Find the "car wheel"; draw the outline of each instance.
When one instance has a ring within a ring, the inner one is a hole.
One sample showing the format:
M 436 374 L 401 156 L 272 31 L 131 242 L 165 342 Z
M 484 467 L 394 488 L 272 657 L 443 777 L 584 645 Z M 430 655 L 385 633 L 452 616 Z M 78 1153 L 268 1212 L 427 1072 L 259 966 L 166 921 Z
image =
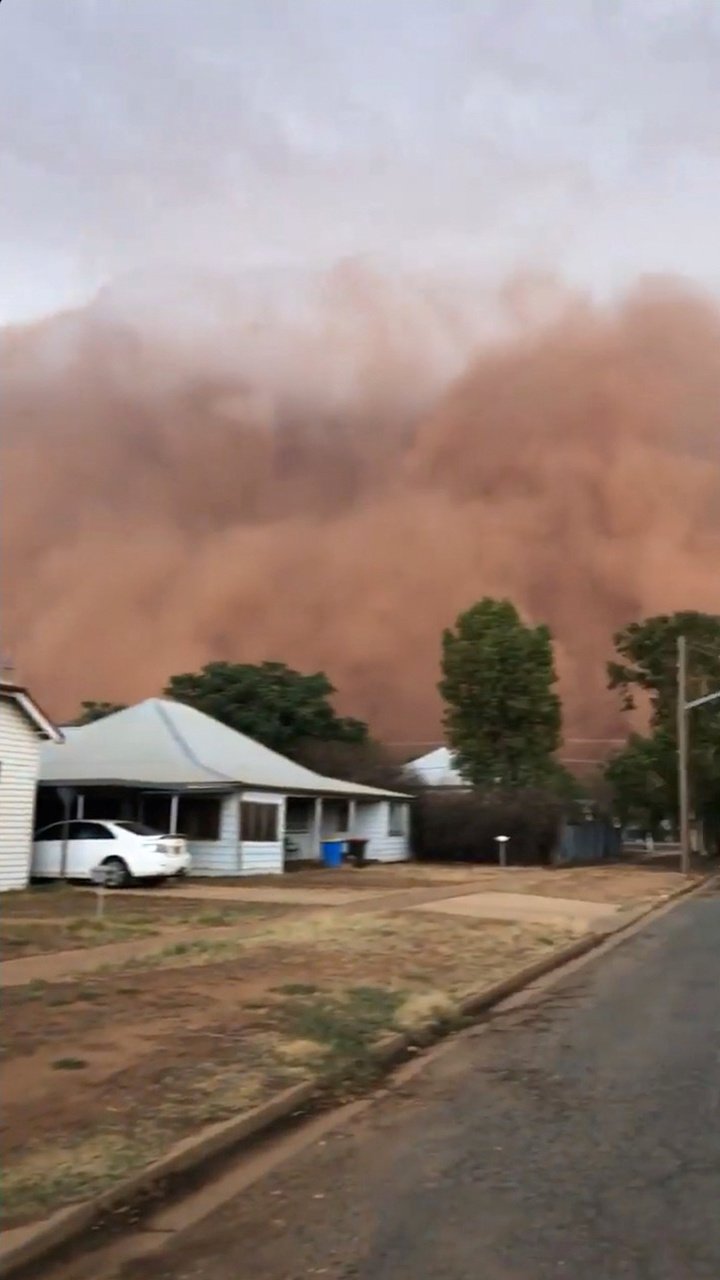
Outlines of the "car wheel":
M 125 887 L 129 884 L 131 877 L 126 863 L 120 857 L 111 857 L 104 860 L 102 864 L 106 870 L 106 886 L 113 889 Z

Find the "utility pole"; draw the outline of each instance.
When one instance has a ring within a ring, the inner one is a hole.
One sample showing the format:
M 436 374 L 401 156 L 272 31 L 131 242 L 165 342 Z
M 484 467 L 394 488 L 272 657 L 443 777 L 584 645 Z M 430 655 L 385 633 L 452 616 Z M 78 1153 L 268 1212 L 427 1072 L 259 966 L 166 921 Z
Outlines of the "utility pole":
M 687 643 L 685 635 L 680 635 L 677 642 L 677 714 L 679 818 L 681 851 L 681 870 L 686 875 L 690 873 L 690 834 L 689 811 L 688 742 L 689 712 L 720 700 L 720 689 L 690 701 L 687 700 Z
M 677 720 L 679 817 L 682 873 L 686 875 L 690 874 L 690 852 L 688 769 L 688 717 L 687 694 L 687 644 L 685 635 L 679 635 L 677 643 Z

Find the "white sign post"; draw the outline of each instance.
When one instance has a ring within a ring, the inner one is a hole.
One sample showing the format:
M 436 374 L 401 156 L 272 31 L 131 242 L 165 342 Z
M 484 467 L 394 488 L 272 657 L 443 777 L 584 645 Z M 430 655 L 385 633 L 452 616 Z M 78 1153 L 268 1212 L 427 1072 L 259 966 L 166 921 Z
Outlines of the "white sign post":
M 108 870 L 105 866 L 100 865 L 92 868 L 90 874 L 92 880 L 96 887 L 96 919 L 102 919 L 104 915 L 105 898 L 105 894 Z
M 510 838 L 506 835 L 499 835 L 495 837 L 498 847 L 499 865 L 504 869 L 507 865 L 507 846 Z

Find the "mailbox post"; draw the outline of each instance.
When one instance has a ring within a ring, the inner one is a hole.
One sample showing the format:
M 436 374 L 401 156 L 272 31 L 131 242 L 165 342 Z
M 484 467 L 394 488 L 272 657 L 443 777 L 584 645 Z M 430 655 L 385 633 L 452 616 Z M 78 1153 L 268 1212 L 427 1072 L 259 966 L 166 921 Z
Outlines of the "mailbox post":
M 504 869 L 507 865 L 507 846 L 510 838 L 506 835 L 499 835 L 495 837 L 498 848 L 499 865 Z

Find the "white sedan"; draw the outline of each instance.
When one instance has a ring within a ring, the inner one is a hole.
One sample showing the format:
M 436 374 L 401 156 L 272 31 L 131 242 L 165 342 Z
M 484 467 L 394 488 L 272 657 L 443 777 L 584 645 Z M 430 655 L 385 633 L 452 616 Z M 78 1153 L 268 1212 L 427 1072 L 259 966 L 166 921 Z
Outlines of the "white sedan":
M 118 820 L 70 820 L 65 837 L 64 823 L 57 823 L 39 830 L 34 837 L 32 875 L 37 878 L 91 880 L 93 869 L 103 865 L 106 872 L 105 882 L 109 887 L 120 888 L 135 880 L 154 880 L 185 875 L 189 868 L 190 858 L 185 839 L 179 836 L 164 835 L 138 822 Z M 65 864 L 63 869 L 63 850 L 65 846 Z

